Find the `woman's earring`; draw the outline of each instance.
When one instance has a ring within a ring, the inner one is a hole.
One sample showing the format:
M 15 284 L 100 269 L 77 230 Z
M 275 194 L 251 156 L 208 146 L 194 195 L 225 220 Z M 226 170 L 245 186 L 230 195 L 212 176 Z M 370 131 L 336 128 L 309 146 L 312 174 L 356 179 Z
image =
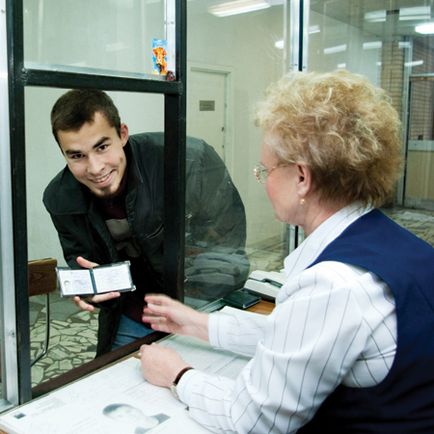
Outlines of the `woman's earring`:
M 300 205 L 304 205 L 305 204 L 305 200 L 306 199 L 302 198 L 300 200 Z

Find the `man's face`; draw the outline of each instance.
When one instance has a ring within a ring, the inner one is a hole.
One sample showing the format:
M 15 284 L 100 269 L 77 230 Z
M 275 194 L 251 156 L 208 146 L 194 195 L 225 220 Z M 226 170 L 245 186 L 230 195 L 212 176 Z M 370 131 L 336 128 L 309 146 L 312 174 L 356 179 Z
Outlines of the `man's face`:
M 126 169 L 126 157 L 124 151 L 124 147 L 128 139 L 128 129 L 125 124 L 121 124 L 120 137 L 118 135 L 115 128 L 109 125 L 105 117 L 96 111 L 93 122 L 85 123 L 78 131 L 58 131 L 58 138 L 69 169 L 76 179 L 90 189 L 92 193 L 99 197 L 109 197 L 116 194 L 119 188 Z

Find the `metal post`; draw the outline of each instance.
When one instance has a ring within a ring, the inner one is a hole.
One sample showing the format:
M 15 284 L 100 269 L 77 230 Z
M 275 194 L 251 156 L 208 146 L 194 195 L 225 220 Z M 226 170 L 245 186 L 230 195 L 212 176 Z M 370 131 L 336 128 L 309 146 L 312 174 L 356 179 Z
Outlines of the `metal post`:
M 6 10 L 9 96 L 10 152 L 11 180 L 12 225 L 13 247 L 13 260 L 15 291 L 15 305 L 18 372 L 18 388 L 19 402 L 23 403 L 31 399 L 30 341 L 28 287 L 27 276 L 27 228 L 25 154 L 24 109 L 24 92 L 23 71 L 24 67 L 23 30 L 23 6 L 21 1 L 6 0 Z
M 174 95 L 165 95 L 165 150 L 164 173 L 165 207 L 164 227 L 165 231 L 164 254 L 164 276 L 166 290 L 174 297 L 183 300 L 185 243 L 185 173 L 186 151 L 186 34 L 186 9 L 185 0 L 176 0 L 176 78 L 182 85 L 181 93 Z

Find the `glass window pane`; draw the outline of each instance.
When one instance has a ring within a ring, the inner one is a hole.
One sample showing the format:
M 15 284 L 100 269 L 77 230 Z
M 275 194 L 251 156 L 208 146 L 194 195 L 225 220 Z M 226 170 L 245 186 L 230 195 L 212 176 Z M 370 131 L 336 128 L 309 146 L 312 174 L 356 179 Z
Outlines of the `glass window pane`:
M 160 75 L 154 75 L 153 52 L 153 40 L 166 40 L 165 15 L 166 0 L 96 0 L 92 1 L 80 0 L 24 0 L 24 57 L 26 67 L 105 74 L 156 78 Z M 172 71 L 174 67 L 173 55 L 168 58 L 166 53 L 166 61 L 170 63 Z M 169 0 L 167 5 L 174 5 L 173 1 Z M 161 42 L 154 45 L 165 45 Z M 171 48 L 166 46 L 167 52 Z
M 351 2 L 344 0 L 331 2 L 320 0 L 311 3 L 309 18 L 309 46 L 307 64 L 310 71 L 329 71 L 342 68 L 365 75 L 375 84 L 386 90 L 401 117 L 403 128 L 403 149 L 404 165 L 403 176 L 397 187 L 397 194 L 394 202 L 384 207 L 384 211 L 400 224 L 408 228 L 434 246 L 434 205 L 433 176 L 434 170 L 433 149 L 433 106 L 432 102 L 434 66 L 433 51 L 434 38 L 432 34 L 421 34 L 419 26 L 430 22 L 433 12 L 432 7 L 423 0 L 404 1 L 391 4 L 388 0 Z
M 254 124 L 255 103 L 263 98 L 266 87 L 283 74 L 283 4 L 272 6 L 266 9 L 221 17 L 214 15 L 212 8 L 216 1 L 201 1 L 188 2 L 187 50 L 188 76 L 187 93 L 187 127 L 188 141 L 192 146 L 195 138 L 200 139 L 204 155 L 198 164 L 204 175 L 192 182 L 187 159 L 187 194 L 186 282 L 186 301 L 197 307 L 218 298 L 230 291 L 243 286 L 250 270 L 280 270 L 287 249 L 286 236 L 286 226 L 277 222 L 263 186 L 258 184 L 253 174 L 253 168 L 260 159 L 261 132 Z
M 28 260 L 35 260 L 49 257 L 57 259 L 59 266 L 66 266 L 57 232 L 42 202 L 42 196 L 46 187 L 53 177 L 65 167 L 65 160 L 51 132 L 50 117 L 51 108 L 57 99 L 66 91 L 62 89 L 34 88 L 30 87 L 25 89 L 27 210 L 28 238 Z M 94 358 L 96 349 L 99 309 L 92 313 L 80 311 L 70 298 L 60 298 L 59 292 L 50 293 L 50 320 L 51 334 L 48 353 L 32 367 L 32 382 L 33 386 L 56 376 Z M 164 132 L 164 95 L 108 92 L 118 109 L 121 119 L 129 128 L 130 137 L 139 133 Z M 30 298 L 31 354 L 32 361 L 41 350 L 45 337 L 45 296 L 39 295 Z M 99 263 L 99 258 L 87 258 Z M 95 238 L 95 247 L 101 243 Z M 88 234 L 87 228 L 83 227 L 83 233 Z M 76 203 L 71 205 L 71 209 L 75 209 Z M 163 176 L 162 167 L 159 173 Z M 65 197 L 66 203 L 70 199 Z
M 405 188 L 405 205 L 409 207 L 427 210 L 434 211 L 434 141 L 433 106 L 434 76 L 431 80 L 417 80 L 412 82 L 410 95 L 409 126 L 409 133 L 407 155 L 407 166 Z M 430 241 L 434 246 L 434 234 L 430 236 Z M 428 218 L 421 215 L 421 219 L 424 220 Z M 434 219 L 431 216 L 431 223 Z

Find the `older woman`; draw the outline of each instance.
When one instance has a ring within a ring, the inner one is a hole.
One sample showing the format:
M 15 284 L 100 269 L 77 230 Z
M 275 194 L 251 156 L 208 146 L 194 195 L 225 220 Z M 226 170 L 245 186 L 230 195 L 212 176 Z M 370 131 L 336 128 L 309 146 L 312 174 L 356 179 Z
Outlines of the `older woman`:
M 263 181 L 278 220 L 303 227 L 307 238 L 284 262 L 287 281 L 278 294 L 274 311 L 268 317 L 252 314 L 241 320 L 224 313 L 205 314 L 197 312 L 165 296 L 147 296 L 143 320 L 150 322 L 155 330 L 191 335 L 208 340 L 214 346 L 235 351 L 243 348 L 253 357 L 235 381 L 209 375 L 189 367 L 174 351 L 154 345 L 141 347 L 142 367 L 145 378 L 155 384 L 168 387 L 175 381 L 178 397 L 188 405 L 192 417 L 211 430 L 264 433 L 317 433 L 327 429 L 335 433 L 434 433 L 434 249 L 384 216 L 377 208 L 391 196 L 400 168 L 400 126 L 398 117 L 384 92 L 359 75 L 339 71 L 331 73 L 292 73 L 270 88 L 266 99 L 259 109 L 258 122 L 264 131 L 261 162 L 255 170 L 257 178 Z

